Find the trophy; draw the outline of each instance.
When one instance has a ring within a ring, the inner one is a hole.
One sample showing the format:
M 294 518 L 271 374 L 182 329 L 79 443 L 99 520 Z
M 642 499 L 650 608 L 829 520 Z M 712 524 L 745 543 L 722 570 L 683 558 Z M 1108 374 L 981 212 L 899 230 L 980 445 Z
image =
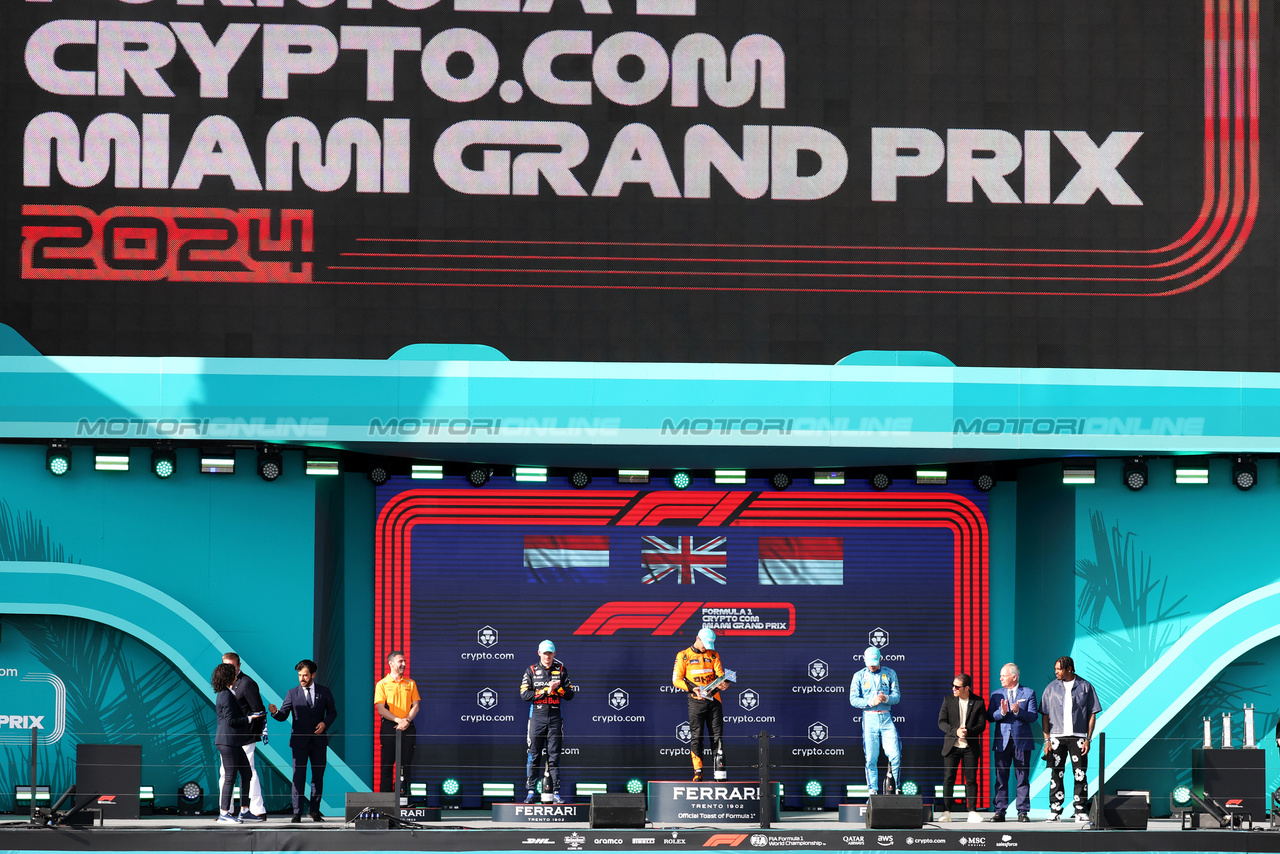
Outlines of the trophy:
M 1211 718 L 1207 717 L 1203 717 L 1203 742 L 1202 747 L 1205 749 L 1211 749 L 1213 746 L 1211 728 Z
M 1233 748 L 1232 741 L 1232 717 L 1231 713 L 1222 713 L 1222 748 L 1229 749 Z
M 725 682 L 736 682 L 736 671 L 726 669 L 724 675 L 718 677 L 706 686 L 697 686 L 696 692 L 700 699 L 709 699 Z
M 1254 716 L 1254 706 L 1252 704 L 1243 706 L 1244 720 L 1244 748 L 1256 748 Z

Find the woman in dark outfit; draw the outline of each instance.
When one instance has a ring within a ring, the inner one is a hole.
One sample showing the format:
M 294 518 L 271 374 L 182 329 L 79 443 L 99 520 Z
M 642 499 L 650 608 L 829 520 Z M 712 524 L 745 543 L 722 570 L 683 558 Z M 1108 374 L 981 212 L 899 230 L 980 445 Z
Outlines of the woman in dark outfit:
M 216 697 L 217 730 L 214 743 L 219 752 L 225 770 L 223 786 L 220 795 L 220 813 L 217 821 L 239 823 L 239 816 L 231 812 L 231 802 L 237 774 L 239 775 L 241 792 L 247 795 L 253 773 L 243 746 L 250 737 L 251 717 L 241 714 L 239 705 L 228 688 L 236 680 L 236 671 L 233 665 L 221 663 L 214 670 L 211 681 Z

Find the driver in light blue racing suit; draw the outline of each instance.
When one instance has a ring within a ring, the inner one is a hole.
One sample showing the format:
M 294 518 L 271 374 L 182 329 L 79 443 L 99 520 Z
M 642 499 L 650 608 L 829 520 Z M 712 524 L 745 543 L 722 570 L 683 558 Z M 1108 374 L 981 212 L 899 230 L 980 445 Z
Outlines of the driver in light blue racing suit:
M 880 666 L 881 654 L 878 648 L 869 645 L 863 653 L 864 668 L 854 675 L 849 692 L 850 705 L 862 710 L 866 781 L 870 794 L 879 794 L 879 782 L 877 778 L 877 766 L 882 744 L 890 765 L 890 790 L 885 794 L 893 794 L 900 779 L 901 757 L 900 740 L 893 721 L 891 707 L 900 701 L 898 677 L 893 669 Z

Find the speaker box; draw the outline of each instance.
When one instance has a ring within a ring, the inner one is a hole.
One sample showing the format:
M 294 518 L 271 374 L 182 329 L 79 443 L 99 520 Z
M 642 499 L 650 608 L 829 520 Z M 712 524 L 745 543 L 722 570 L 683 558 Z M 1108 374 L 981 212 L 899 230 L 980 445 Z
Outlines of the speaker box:
M 389 819 L 398 819 L 400 812 L 397 793 L 391 792 L 361 793 L 347 792 L 345 806 L 345 821 L 349 823 L 355 820 L 359 815 L 367 810 L 378 814 Z
M 1108 829 L 1131 830 L 1145 830 L 1148 824 L 1149 806 L 1145 797 L 1129 795 L 1125 796 L 1109 796 L 1104 799 L 1100 795 L 1091 800 L 1090 819 L 1095 828 L 1104 827 Z
M 140 816 L 139 790 L 141 783 L 141 745 L 114 745 L 81 743 L 76 746 L 76 801 L 91 800 L 90 807 L 95 807 L 99 798 L 110 795 L 111 801 L 102 806 L 105 818 L 138 820 Z
M 871 829 L 920 829 L 923 825 L 924 806 L 922 797 L 890 795 L 871 795 L 868 799 L 866 813 L 866 828 Z
M 589 827 L 594 828 L 614 828 L 641 829 L 645 827 L 647 815 L 646 798 L 645 794 L 592 794 L 589 815 Z

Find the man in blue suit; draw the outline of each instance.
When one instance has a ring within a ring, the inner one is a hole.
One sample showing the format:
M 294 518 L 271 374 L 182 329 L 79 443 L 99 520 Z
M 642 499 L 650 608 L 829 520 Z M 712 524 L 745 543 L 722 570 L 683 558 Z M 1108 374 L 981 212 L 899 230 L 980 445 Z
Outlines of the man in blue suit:
M 1000 675 L 1001 688 L 993 692 L 989 701 L 987 715 L 992 724 L 991 739 L 996 791 L 994 803 L 994 814 L 990 821 L 1003 822 L 1009 801 L 1009 775 L 1011 764 L 1015 775 L 1016 791 L 1016 808 L 1019 822 L 1028 822 L 1030 806 L 1029 768 L 1034 743 L 1031 725 L 1038 717 L 1035 690 L 1019 685 L 1020 671 L 1016 664 L 1008 663 L 1001 668 Z
M 332 692 L 326 687 L 314 682 L 318 667 L 313 660 L 304 659 L 295 666 L 298 676 L 298 686 L 289 690 L 281 707 L 271 704 L 268 710 L 274 719 L 284 721 L 293 713 L 292 732 L 290 742 L 293 760 L 292 795 L 293 823 L 301 822 L 308 759 L 311 763 L 312 779 L 309 814 L 313 821 L 323 821 L 320 806 L 323 790 L 323 780 L 330 729 L 337 716 L 336 705 Z

